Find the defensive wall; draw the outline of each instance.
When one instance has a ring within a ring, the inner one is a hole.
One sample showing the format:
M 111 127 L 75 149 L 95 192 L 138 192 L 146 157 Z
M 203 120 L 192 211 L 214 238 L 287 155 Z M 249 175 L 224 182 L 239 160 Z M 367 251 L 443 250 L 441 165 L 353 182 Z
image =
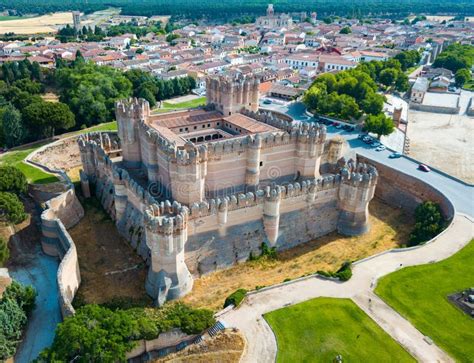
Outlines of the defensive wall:
M 453 204 L 445 195 L 435 188 L 421 179 L 415 177 L 394 169 L 389 166 L 358 154 L 356 159 L 360 162 L 367 163 L 376 167 L 379 174 L 379 181 L 375 189 L 375 196 L 387 203 L 393 206 L 400 207 L 409 214 L 413 214 L 416 207 L 421 203 L 428 200 L 439 203 L 443 213 L 446 219 L 453 219 L 455 212 Z

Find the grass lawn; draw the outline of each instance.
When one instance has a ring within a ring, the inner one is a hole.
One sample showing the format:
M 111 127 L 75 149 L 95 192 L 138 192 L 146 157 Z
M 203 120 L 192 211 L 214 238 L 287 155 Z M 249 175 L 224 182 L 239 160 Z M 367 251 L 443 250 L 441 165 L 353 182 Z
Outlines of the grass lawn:
M 49 142 L 45 142 L 43 143 L 18 149 L 7 153 L 0 156 L 0 164 L 8 165 L 12 165 L 18 167 L 25 175 L 29 183 L 38 184 L 45 184 L 53 182 L 58 181 L 57 177 L 51 174 L 45 172 L 37 168 L 30 165 L 23 161 L 29 154 L 38 148 Z
M 474 362 L 474 319 L 468 316 L 449 302 L 446 296 L 465 289 L 474 286 L 474 277 L 472 273 L 472 269 L 474 258 L 474 239 L 470 244 L 453 256 L 443 261 L 427 265 L 408 267 L 388 275 L 380 280 L 375 292 L 391 306 L 405 317 L 424 334 L 430 337 L 449 354 L 459 362 Z
M 52 141 L 46 141 L 44 142 L 38 143 L 32 146 L 21 147 L 15 150 L 6 153 L 0 156 L 0 164 L 17 166 L 27 177 L 29 183 L 36 184 L 45 184 L 55 182 L 59 180 L 56 176 L 45 172 L 23 161 L 28 155 L 40 147 Z M 73 132 L 63 135 L 66 136 L 70 136 L 77 135 L 89 132 L 100 131 L 117 131 L 117 125 L 116 121 L 100 124 L 87 129 Z
M 336 356 L 340 354 L 344 362 L 416 362 L 409 354 L 368 316 L 349 299 L 323 298 L 317 298 L 289 307 L 274 311 L 264 316 L 272 328 L 276 336 L 278 347 L 277 362 L 333 362 Z
M 0 16 L 0 21 L 5 21 L 19 19 L 22 17 L 18 16 Z
M 191 108 L 195 108 L 206 104 L 206 97 L 200 97 L 189 101 L 187 101 L 179 103 L 175 103 L 163 102 L 163 108 L 157 110 L 162 112 L 172 110 Z

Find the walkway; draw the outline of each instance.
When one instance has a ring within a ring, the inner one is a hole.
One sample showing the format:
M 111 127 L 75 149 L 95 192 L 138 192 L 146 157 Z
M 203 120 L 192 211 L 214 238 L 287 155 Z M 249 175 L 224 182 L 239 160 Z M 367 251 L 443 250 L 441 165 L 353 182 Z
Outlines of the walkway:
M 347 282 L 343 283 L 312 276 L 261 290 L 248 296 L 240 307 L 225 314 L 220 318 L 227 326 L 239 328 L 246 337 L 248 345 L 241 362 L 274 362 L 276 358 L 277 347 L 275 337 L 262 315 L 271 311 L 318 297 L 351 298 L 389 334 L 409 351 L 416 358 L 421 361 L 438 362 L 447 362 L 451 361 L 447 354 L 435 345 L 428 344 L 421 333 L 406 320 L 372 293 L 377 279 L 402 267 L 429 263 L 442 260 L 454 254 L 467 244 L 474 237 L 474 223 L 464 215 L 457 214 L 449 228 L 432 242 L 418 248 L 392 251 L 386 252 L 359 262 L 354 265 L 352 278 Z M 372 300 L 369 306 L 369 296 Z

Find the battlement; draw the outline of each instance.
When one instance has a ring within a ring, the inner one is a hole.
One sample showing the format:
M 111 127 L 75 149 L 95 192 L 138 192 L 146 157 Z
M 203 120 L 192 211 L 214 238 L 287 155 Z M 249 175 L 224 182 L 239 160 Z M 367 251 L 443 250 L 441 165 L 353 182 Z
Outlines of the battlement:
M 340 173 L 342 182 L 346 184 L 357 186 L 375 186 L 378 178 L 378 174 L 376 168 L 370 165 L 363 163 L 357 163 L 353 160 L 349 160 L 346 167 L 343 168 Z
M 150 113 L 149 103 L 145 99 L 132 97 L 134 98 L 131 98 L 117 101 L 115 105 L 116 117 L 125 119 L 144 120 L 149 117 Z

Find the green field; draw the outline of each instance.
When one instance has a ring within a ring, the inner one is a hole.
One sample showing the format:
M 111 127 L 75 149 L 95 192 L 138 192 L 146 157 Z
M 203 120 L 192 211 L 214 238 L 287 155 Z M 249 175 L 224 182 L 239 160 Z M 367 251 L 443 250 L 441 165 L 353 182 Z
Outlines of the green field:
M 474 260 L 474 239 L 462 250 L 450 258 L 438 263 L 412 267 L 408 267 L 388 275 L 380 280 L 375 292 L 391 306 L 407 319 L 424 334 L 432 338 L 436 344 L 458 361 L 463 362 L 474 362 L 474 319 L 468 316 L 448 301 L 447 296 L 451 294 L 474 286 L 473 264 Z
M 0 21 L 5 21 L 19 19 L 22 17 L 18 16 L 0 16 Z
M 411 362 L 415 361 L 405 350 L 349 299 L 318 298 L 266 314 L 265 318 L 272 328 L 276 336 L 278 348 L 277 361 L 282 363 L 297 362 L 333 362 L 337 355 L 341 355 L 343 362 Z
M 46 144 L 48 142 L 43 142 L 45 143 L 40 143 L 33 146 L 28 146 L 23 148 L 19 148 L 15 151 L 11 151 L 0 156 L 0 164 L 7 165 L 12 165 L 18 167 L 25 175 L 29 183 L 36 184 L 44 184 L 53 182 L 58 181 L 57 177 L 51 174 L 45 172 L 22 161 L 32 152 L 38 148 Z

